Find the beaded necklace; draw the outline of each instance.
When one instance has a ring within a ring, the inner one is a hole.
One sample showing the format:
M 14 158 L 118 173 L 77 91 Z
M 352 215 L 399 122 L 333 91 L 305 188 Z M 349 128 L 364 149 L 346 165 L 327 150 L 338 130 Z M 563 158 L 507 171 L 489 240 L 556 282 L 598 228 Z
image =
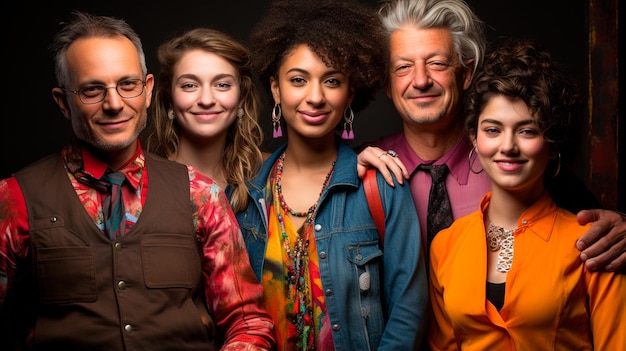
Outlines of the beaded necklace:
M 290 208 L 287 204 L 284 198 L 282 191 L 282 175 L 284 162 L 285 152 L 277 159 L 276 170 L 276 179 L 275 183 L 276 189 L 281 207 L 287 212 L 294 216 L 299 217 L 306 217 L 306 222 L 311 223 L 313 214 L 316 209 L 319 199 L 306 211 L 298 212 Z M 334 161 L 329 172 L 326 177 L 322 188 L 322 192 L 326 187 L 334 168 Z
M 282 245 L 285 252 L 283 256 L 283 262 L 286 278 L 286 296 L 292 303 L 287 303 L 287 313 L 292 323 L 296 326 L 297 334 L 296 344 L 298 349 L 302 350 L 315 349 L 315 326 L 312 307 L 310 303 L 312 299 L 310 285 L 308 264 L 309 232 L 322 194 L 328 185 L 335 165 L 333 161 L 331 168 L 324 181 L 320 195 L 317 200 L 307 211 L 299 212 L 293 210 L 286 204 L 282 192 L 282 177 L 285 153 L 278 158 L 275 168 L 274 183 L 274 195 L 278 200 L 283 211 L 298 217 L 306 217 L 305 221 L 297 231 L 297 241 L 292 245 L 286 232 L 284 218 L 280 211 L 277 211 L 281 232 Z

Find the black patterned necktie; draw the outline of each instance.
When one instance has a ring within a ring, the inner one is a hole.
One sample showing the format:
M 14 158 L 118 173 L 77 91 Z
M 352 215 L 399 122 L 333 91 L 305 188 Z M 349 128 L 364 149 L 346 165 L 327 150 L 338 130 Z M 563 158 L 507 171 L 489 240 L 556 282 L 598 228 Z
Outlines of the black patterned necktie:
M 107 171 L 101 179 L 101 180 L 109 184 L 109 189 L 102 205 L 103 211 L 105 232 L 111 240 L 121 237 L 125 230 L 125 211 L 122 196 L 122 184 L 125 179 L 124 173 Z
M 450 172 L 446 164 L 436 165 L 422 164 L 418 168 L 430 173 L 432 180 L 429 196 L 427 219 L 427 246 L 426 257 L 429 257 L 429 250 L 431 241 L 439 231 L 448 227 L 452 224 L 453 220 L 450 202 L 445 184 L 446 176 Z

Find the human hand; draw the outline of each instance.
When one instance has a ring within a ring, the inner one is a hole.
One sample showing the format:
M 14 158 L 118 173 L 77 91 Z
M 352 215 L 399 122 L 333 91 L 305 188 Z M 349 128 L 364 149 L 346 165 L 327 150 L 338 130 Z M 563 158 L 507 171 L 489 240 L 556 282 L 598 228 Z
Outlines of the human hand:
M 577 241 L 576 246 L 581 252 L 580 258 L 590 270 L 594 271 L 603 268 L 607 271 L 616 271 L 626 268 L 626 215 L 614 211 L 599 209 L 592 210 L 583 210 L 577 213 L 577 217 L 578 223 L 582 225 L 593 222 L 592 226 L 588 229 L 586 233 Z
M 367 171 L 370 167 L 375 167 L 380 171 L 387 183 L 393 187 L 394 186 L 393 177 L 395 177 L 399 184 L 403 184 L 403 178 L 409 179 L 408 172 L 404 164 L 393 150 L 386 151 L 374 146 L 368 146 L 358 154 L 357 170 L 359 178 L 363 179 Z

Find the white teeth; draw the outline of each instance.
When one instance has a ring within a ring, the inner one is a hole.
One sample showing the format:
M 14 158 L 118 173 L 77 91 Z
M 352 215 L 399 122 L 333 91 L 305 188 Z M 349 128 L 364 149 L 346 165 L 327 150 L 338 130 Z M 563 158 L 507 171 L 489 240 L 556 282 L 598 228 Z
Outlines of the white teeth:
M 509 166 L 517 165 L 517 163 L 511 162 L 505 162 L 499 161 L 498 163 L 502 165 Z

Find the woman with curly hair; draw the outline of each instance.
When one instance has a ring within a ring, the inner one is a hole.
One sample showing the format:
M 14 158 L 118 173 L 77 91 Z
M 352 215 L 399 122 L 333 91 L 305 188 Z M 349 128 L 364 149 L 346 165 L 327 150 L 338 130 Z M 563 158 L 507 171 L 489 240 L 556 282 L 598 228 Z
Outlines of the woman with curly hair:
M 263 160 L 261 151 L 262 133 L 257 120 L 260 108 L 260 97 L 253 83 L 249 49 L 223 32 L 207 28 L 197 28 L 188 31 L 161 44 L 158 50 L 158 57 L 160 65 L 153 108 L 153 121 L 147 141 L 147 149 L 170 159 L 191 166 L 215 180 L 226 192 L 229 197 L 231 206 L 235 212 L 245 208 L 248 199 L 245 181 L 252 179 L 261 166 Z
M 341 137 L 351 138 L 354 115 L 370 103 L 381 84 L 386 66 L 385 35 L 375 10 L 357 2 L 345 1 L 276 1 L 256 26 L 250 39 L 253 63 L 275 104 L 272 110 L 273 131 L 276 137 L 282 135 L 283 123 L 287 140 L 266 160 L 260 173 L 248 186 L 250 198 L 247 209 L 237 214 L 253 268 L 263 285 L 266 306 L 273 318 L 278 350 L 415 350 L 419 345 L 424 333 L 427 302 L 427 284 L 417 216 L 409 188 L 398 184 L 388 185 L 380 174 L 376 175 L 385 214 L 386 237 L 383 244 L 369 210 L 363 185 L 357 174 L 357 155 Z
M 624 274 L 602 270 L 592 273 L 579 258 L 579 252 L 572 243 L 590 227 L 579 225 L 575 215 L 556 206 L 545 186 L 546 181 L 560 172 L 562 161 L 572 149 L 567 142 L 574 118 L 581 111 L 579 94 L 547 51 L 530 41 L 518 40 L 503 40 L 487 58 L 468 92 L 466 103 L 466 126 L 482 169 L 471 169 L 475 172 L 486 172 L 491 181 L 491 191 L 483 197 L 478 211 L 458 219 L 447 229 L 440 231 L 431 244 L 430 259 L 430 292 L 433 314 L 428 340 L 432 350 L 626 350 L 626 278 Z

